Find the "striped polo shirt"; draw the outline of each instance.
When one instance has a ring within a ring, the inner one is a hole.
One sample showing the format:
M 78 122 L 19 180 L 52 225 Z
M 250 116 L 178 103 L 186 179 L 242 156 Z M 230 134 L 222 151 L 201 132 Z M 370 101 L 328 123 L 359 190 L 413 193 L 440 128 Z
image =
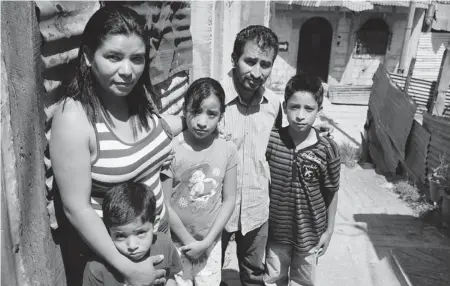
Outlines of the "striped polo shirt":
M 269 226 L 269 238 L 278 242 L 292 244 L 299 252 L 307 252 L 318 243 L 320 237 L 327 228 L 327 208 L 332 199 L 334 193 L 339 190 L 340 168 L 340 157 L 338 148 L 335 142 L 331 139 L 319 136 L 316 129 L 317 142 L 310 146 L 297 150 L 288 132 L 288 126 L 278 129 L 274 127 L 271 133 L 266 155 L 270 167 L 271 181 L 270 189 Z
M 96 123 L 94 128 L 96 133 L 97 149 L 97 156 L 91 166 L 92 181 L 91 204 L 96 211 L 102 218 L 102 202 L 105 194 L 108 189 L 115 185 L 126 182 L 138 182 L 146 184 L 154 193 L 156 197 L 156 210 L 157 214 L 154 227 L 155 231 L 168 232 L 168 214 L 165 207 L 163 193 L 160 178 L 160 172 L 162 165 L 167 158 L 172 148 L 171 141 L 172 137 L 170 129 L 165 121 L 156 115 L 152 115 L 149 119 L 150 132 L 146 137 L 135 143 L 127 143 L 118 138 L 111 129 L 103 117 L 99 116 L 100 120 Z

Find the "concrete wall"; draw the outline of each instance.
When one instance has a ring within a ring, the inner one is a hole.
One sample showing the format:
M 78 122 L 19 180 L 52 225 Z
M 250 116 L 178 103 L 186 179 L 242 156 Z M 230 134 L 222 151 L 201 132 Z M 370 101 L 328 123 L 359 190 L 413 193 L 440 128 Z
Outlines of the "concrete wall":
M 373 75 L 376 71 L 379 64 L 383 63 L 390 72 L 394 72 L 397 68 L 402 50 L 404 36 L 407 22 L 408 8 L 400 7 L 379 7 L 373 11 L 366 11 L 359 13 L 354 13 L 345 8 L 306 7 L 278 5 L 271 21 L 271 27 L 277 34 L 281 42 L 285 41 L 289 42 L 289 50 L 285 52 L 280 52 L 273 69 L 269 85 L 274 89 L 282 90 L 288 79 L 296 73 L 297 57 L 301 26 L 309 19 L 313 17 L 322 17 L 328 20 L 333 28 L 328 83 L 332 85 L 371 85 Z M 356 41 L 356 33 L 369 18 L 382 18 L 389 27 L 391 36 L 385 57 L 370 57 L 360 58 L 354 57 L 354 53 Z
M 213 34 L 211 38 L 211 71 L 210 76 L 220 81 L 232 68 L 231 56 L 235 38 L 239 31 L 250 25 L 268 25 L 270 13 L 270 0 L 262 1 L 214 1 L 214 5 L 211 11 L 212 15 L 212 27 L 211 31 Z M 206 15 L 198 15 L 202 17 L 209 17 Z M 192 18 L 195 19 L 196 15 L 192 14 Z
M 2 38 L 2 160 L 2 218 L 2 285 L 64 285 L 65 279 L 59 247 L 53 241 L 47 217 L 44 181 L 43 152 L 45 139 L 43 130 L 45 117 L 42 100 L 45 91 L 42 82 L 39 60 L 41 43 L 34 2 L 8 2 L 1 3 Z M 4 265 L 8 265 L 4 272 Z

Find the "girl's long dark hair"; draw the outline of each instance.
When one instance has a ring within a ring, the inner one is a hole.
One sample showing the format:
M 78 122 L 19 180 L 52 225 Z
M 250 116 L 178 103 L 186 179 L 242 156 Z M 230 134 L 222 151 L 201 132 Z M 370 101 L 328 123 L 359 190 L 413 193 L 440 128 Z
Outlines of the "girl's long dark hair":
M 67 86 L 66 92 L 61 99 L 64 103 L 66 98 L 71 98 L 80 102 L 91 124 L 94 125 L 100 112 L 105 109 L 95 89 L 96 84 L 95 79 L 90 67 L 86 63 L 83 51 L 86 46 L 93 54 L 109 36 L 116 35 L 136 35 L 142 38 L 146 47 L 145 69 L 136 85 L 127 97 L 129 113 L 132 118 L 133 131 L 136 136 L 137 127 L 144 127 L 147 131 L 149 128 L 148 117 L 152 114 L 159 114 L 152 98 L 153 90 L 149 76 L 149 51 L 150 47 L 145 28 L 145 19 L 133 10 L 129 8 L 121 6 L 115 6 L 111 7 L 102 7 L 94 13 L 87 23 L 82 36 L 76 64 L 76 73 L 74 78 Z M 103 112 L 108 123 L 113 124 L 108 112 Z

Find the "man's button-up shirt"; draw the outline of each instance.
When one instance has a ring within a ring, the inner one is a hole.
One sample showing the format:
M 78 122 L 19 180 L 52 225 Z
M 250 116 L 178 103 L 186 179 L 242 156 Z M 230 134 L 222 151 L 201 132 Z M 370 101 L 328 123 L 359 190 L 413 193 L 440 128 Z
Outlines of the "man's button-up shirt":
M 242 101 L 236 90 L 232 76 L 232 72 L 230 72 L 222 83 L 226 95 L 225 99 L 226 109 L 224 116 L 219 126 L 219 130 L 227 139 L 231 140 L 237 145 L 238 151 L 237 186 L 236 203 L 234 211 L 230 219 L 225 228 L 229 232 L 241 230 L 243 235 L 260 226 L 268 220 L 269 212 L 269 187 L 270 173 L 268 164 L 265 157 L 265 154 L 269 139 L 271 130 L 280 109 L 280 100 L 276 94 L 267 88 L 262 88 L 249 105 Z

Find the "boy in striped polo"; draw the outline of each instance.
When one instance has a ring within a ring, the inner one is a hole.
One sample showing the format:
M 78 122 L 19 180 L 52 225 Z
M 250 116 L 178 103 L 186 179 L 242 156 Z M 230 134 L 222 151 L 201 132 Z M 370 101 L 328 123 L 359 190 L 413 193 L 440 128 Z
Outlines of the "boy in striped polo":
M 322 108 L 323 96 L 323 87 L 318 77 L 305 73 L 300 73 L 290 79 L 285 90 L 285 101 L 282 106 L 290 126 L 283 127 L 275 126 L 272 131 L 266 154 L 270 168 L 271 182 L 270 188 L 269 233 L 266 254 L 266 272 L 264 276 L 265 283 L 274 283 L 278 285 L 314 285 L 314 271 L 318 257 L 324 254 L 329 244 L 333 232 L 337 203 L 337 192 L 339 188 L 340 168 L 340 157 L 338 147 L 332 139 L 319 135 L 319 131 L 312 127 L 317 115 Z

